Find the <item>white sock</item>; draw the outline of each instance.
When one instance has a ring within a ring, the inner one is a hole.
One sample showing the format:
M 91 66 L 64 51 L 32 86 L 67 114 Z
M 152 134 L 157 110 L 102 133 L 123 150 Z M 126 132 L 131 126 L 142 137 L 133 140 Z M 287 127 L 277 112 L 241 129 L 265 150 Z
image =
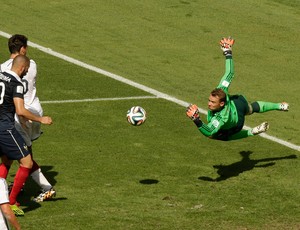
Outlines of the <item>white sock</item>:
M 47 191 L 51 189 L 52 187 L 52 186 L 41 171 L 40 167 L 39 169 L 36 170 L 30 175 L 35 182 L 44 190 Z

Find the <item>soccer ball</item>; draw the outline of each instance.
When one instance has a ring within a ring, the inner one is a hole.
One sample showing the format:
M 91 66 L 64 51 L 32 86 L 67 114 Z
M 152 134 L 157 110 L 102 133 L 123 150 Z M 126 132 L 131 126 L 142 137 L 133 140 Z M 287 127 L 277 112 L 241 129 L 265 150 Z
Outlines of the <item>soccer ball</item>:
M 131 125 L 138 126 L 144 123 L 146 119 L 146 112 L 142 107 L 138 106 L 132 106 L 127 112 L 127 120 Z

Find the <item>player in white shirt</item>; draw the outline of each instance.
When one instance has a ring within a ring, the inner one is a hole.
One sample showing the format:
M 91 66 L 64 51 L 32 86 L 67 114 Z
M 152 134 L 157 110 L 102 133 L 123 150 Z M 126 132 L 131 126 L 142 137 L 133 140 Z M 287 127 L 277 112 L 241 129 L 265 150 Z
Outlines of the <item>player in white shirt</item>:
M 37 96 L 36 82 L 37 76 L 37 67 L 36 63 L 32 60 L 30 60 L 30 66 L 27 74 L 23 77 L 22 81 L 25 90 L 24 94 L 24 98 L 25 108 L 27 109 L 36 115 L 43 116 L 43 110 L 38 97 Z M 42 134 L 41 129 L 41 124 L 37 122 L 27 120 L 22 117 L 18 117 L 17 114 L 15 118 L 16 122 L 16 128 L 22 136 L 30 150 L 32 155 L 32 141 L 36 140 Z M 32 170 L 30 175 L 33 179 L 40 187 L 42 191 L 37 197 L 32 200 L 37 202 L 41 202 L 47 199 L 54 197 L 56 193 L 52 186 L 43 174 L 38 164 L 33 160 L 33 165 Z M 12 65 L 13 60 L 18 54 L 26 55 L 27 51 L 27 36 L 17 34 L 8 39 L 8 47 L 11 54 L 10 59 L 5 62 L 1 64 L 0 71 L 3 72 L 10 69 Z
M 9 204 L 8 189 L 6 181 L 4 178 L 0 178 L 0 230 L 8 230 L 10 229 L 9 226 L 10 225 L 14 227 L 14 229 L 20 230 L 21 228 L 19 223 Z
M 31 58 L 30 63 L 30 67 L 27 74 L 23 77 L 22 82 L 24 86 L 25 93 L 24 96 L 25 108 L 29 110 L 36 115 L 43 116 L 43 110 L 40 103 L 38 96 L 37 98 L 36 89 L 37 67 L 37 65 Z M 20 118 L 16 115 L 15 120 L 16 118 L 16 127 L 18 131 L 22 133 L 22 135 L 25 140 L 27 145 L 30 146 L 32 145 L 32 141 L 38 139 L 42 133 L 41 130 L 41 124 L 37 122 L 33 122 L 25 120 L 21 117 Z M 11 54 L 11 58 L 2 64 L 1 65 L 1 72 L 3 72 L 10 69 L 12 64 L 13 58 L 19 54 L 15 53 Z

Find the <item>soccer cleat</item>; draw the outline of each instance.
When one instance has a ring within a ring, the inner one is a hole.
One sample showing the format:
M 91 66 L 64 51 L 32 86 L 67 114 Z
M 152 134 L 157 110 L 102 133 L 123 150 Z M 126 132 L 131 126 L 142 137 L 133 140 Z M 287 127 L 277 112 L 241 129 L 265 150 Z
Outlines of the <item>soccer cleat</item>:
M 193 104 L 191 104 L 187 107 L 186 112 L 186 114 L 189 118 L 193 120 L 193 121 L 200 117 L 199 113 L 199 109 L 198 109 L 197 105 Z
M 16 216 L 24 216 L 24 211 L 23 210 L 19 208 L 17 204 L 13 204 L 15 205 L 10 205 L 10 206 L 12 210 Z
M 288 111 L 289 109 L 289 104 L 285 102 L 282 102 L 280 105 L 280 110 L 283 111 Z
M 52 187 L 50 190 L 46 191 L 43 190 L 38 196 L 33 199 L 33 201 L 38 202 L 42 202 L 46 200 L 48 200 L 56 196 L 56 192 Z
M 257 135 L 261 133 L 265 132 L 269 129 L 269 125 L 268 122 L 263 122 L 263 123 L 253 128 L 251 131 L 253 135 Z

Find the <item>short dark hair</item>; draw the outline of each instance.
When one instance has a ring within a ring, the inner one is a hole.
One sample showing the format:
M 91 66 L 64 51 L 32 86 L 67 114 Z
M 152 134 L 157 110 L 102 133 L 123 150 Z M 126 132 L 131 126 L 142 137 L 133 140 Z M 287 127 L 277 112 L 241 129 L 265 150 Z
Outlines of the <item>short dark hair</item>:
M 26 48 L 27 47 L 27 43 L 28 39 L 26 36 L 18 34 L 16 34 L 9 38 L 8 43 L 8 47 L 11 54 L 20 52 L 21 48 L 24 47 Z
M 20 54 L 16 56 L 13 60 L 12 64 L 12 68 L 22 66 L 28 66 L 29 68 L 30 64 L 30 60 L 27 56 Z
M 215 96 L 219 97 L 220 102 L 226 102 L 226 94 L 223 89 L 219 88 L 215 88 L 215 89 L 211 91 L 211 95 L 215 97 Z

